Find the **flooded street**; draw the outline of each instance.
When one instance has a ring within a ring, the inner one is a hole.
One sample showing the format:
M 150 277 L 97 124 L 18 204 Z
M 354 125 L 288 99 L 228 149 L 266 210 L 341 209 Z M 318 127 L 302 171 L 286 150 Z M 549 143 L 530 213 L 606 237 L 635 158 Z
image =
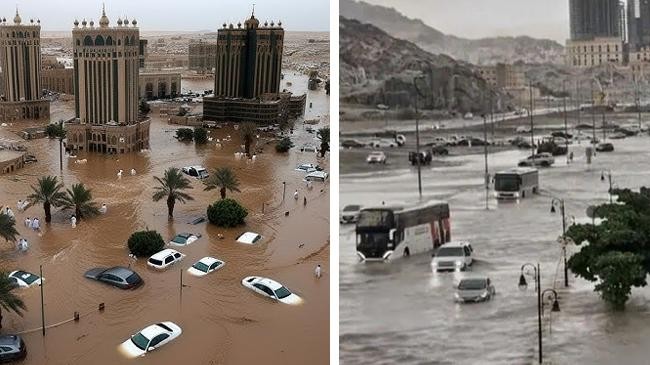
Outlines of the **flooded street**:
M 593 291 L 593 284 L 569 275 L 570 288 L 564 289 L 562 251 L 557 239 L 562 233 L 561 215 L 550 213 L 552 197 L 565 199 L 568 221 L 591 222 L 584 212 L 589 205 L 603 203 L 608 199 L 608 183 L 601 181 L 601 170 L 611 169 L 615 186 L 637 189 L 650 181 L 648 135 L 614 141 L 615 153 L 598 153 L 590 167 L 585 162 L 584 144 L 570 146 L 577 158 L 568 166 L 565 157 L 558 156 L 553 167 L 540 170 L 540 194 L 516 203 L 497 203 L 490 191 L 489 210 L 485 210 L 485 197 L 482 150 L 466 154 L 453 153 L 448 157 L 434 157 L 434 163 L 422 169 L 423 200 L 439 199 L 448 201 L 451 209 L 451 240 L 469 240 L 474 248 L 475 261 L 471 273 L 485 274 L 493 280 L 497 294 L 490 302 L 476 304 L 456 304 L 453 299 L 454 285 L 463 274 L 432 274 L 429 254 L 414 256 L 387 264 L 360 264 L 355 253 L 354 225 L 340 225 L 340 358 L 342 364 L 537 364 L 537 303 L 532 278 L 528 278 L 528 290 L 520 291 L 517 287 L 521 264 L 540 262 L 543 288 L 557 288 L 562 312 L 552 313 L 547 305 L 544 317 L 544 361 L 555 364 L 647 364 L 647 335 L 650 331 L 649 288 L 634 290 L 625 313 L 613 313 Z M 341 150 L 342 173 L 340 183 L 340 204 L 378 205 L 382 202 L 413 202 L 417 200 L 417 171 L 407 164 L 405 154 L 391 152 L 388 166 L 366 166 L 364 153 L 359 150 Z M 528 150 L 500 150 L 489 155 L 490 174 L 509 168 L 529 154 Z M 569 254 L 577 248 L 569 247 Z
M 44 175 L 59 175 L 67 188 L 80 181 L 90 188 L 97 203 L 109 206 L 107 214 L 79 222 L 74 229 L 69 224 L 70 212 L 54 211 L 52 224 L 43 226 L 43 234 L 28 231 L 22 223 L 26 217 L 39 217 L 44 223 L 42 206 L 31 207 L 25 212 L 15 212 L 20 237 L 28 238 L 30 249 L 25 253 L 17 253 L 11 242 L 0 246 L 0 267 L 7 272 L 20 269 L 38 274 L 39 265 L 43 265 L 45 307 L 46 337 L 41 336 L 40 293 L 38 287 L 17 290 L 27 307 L 23 318 L 3 311 L 2 333 L 22 333 L 28 348 L 26 364 L 159 364 L 182 360 L 194 364 L 329 364 L 329 183 L 315 183 L 312 190 L 306 189 L 302 173 L 294 171 L 295 165 L 311 162 L 321 164 L 329 173 L 329 156 L 322 160 L 313 153 L 299 152 L 303 143 L 316 144 L 313 134 L 307 133 L 300 122 L 296 122 L 296 134 L 291 138 L 296 146 L 289 154 L 276 155 L 274 142 L 264 146 L 266 136 L 260 136 L 264 151 L 253 161 L 235 158 L 234 153 L 239 150 L 239 133 L 230 127 L 211 130 L 210 136 L 221 139 L 232 137 L 220 148 L 211 143 L 203 146 L 178 142 L 174 137 L 176 127 L 152 111 L 150 151 L 121 155 L 79 154 L 78 159 L 88 158 L 87 164 L 75 164 L 73 158 L 64 157 L 63 173 L 59 171 L 58 141 L 43 139 L 24 142 L 39 161 L 13 174 L 0 176 L 0 204 L 14 208 L 18 199 L 25 199 L 38 178 Z M 241 193 L 227 193 L 242 203 L 249 211 L 245 226 L 225 230 L 205 223 L 189 225 L 190 219 L 205 214 L 207 206 L 219 198 L 218 190 L 205 192 L 200 181 L 192 180 L 193 189 L 187 192 L 196 200 L 176 205 L 173 222 L 168 222 L 165 202 L 152 202 L 154 176 L 162 176 L 166 168 L 201 164 L 211 171 L 218 167 L 231 167 L 239 179 Z M 131 263 L 125 243 L 132 232 L 145 229 L 157 230 L 167 242 L 178 232 L 201 233 L 202 238 L 179 251 L 187 255 L 181 262 L 160 273 L 147 267 L 145 257 Z M 179 338 L 138 360 L 127 360 L 116 347 L 142 328 L 159 321 L 173 321 L 184 330 Z M 130 265 L 145 280 L 145 285 L 133 291 L 124 291 L 84 278 L 83 273 L 95 266 Z M 304 299 L 304 304 L 293 306 L 268 300 L 243 287 L 240 280 L 249 275 L 261 275 L 277 280 Z M 225 268 L 202 278 L 189 276 L 185 270 L 205 255 L 225 260 Z M 323 90 L 309 92 L 305 119 L 329 114 L 329 98 Z M 255 231 L 264 236 L 259 245 L 250 246 L 236 243 L 233 239 L 245 231 Z M 69 105 L 52 105 L 52 120 L 73 114 Z M 306 76 L 295 75 L 293 91 L 300 93 L 306 91 Z M 137 175 L 117 178 L 117 170 L 137 170 Z M 324 276 L 317 280 L 312 273 L 317 264 L 322 264 Z M 72 319 L 75 311 L 81 312 L 81 321 L 58 324 Z M 295 189 L 301 197 L 297 202 L 291 197 Z M 106 303 L 104 312 L 97 311 L 99 303 Z M 190 87 L 195 91 L 205 82 L 199 82 Z M 286 182 L 286 198 L 283 202 L 283 182 Z M 181 271 L 186 287 L 180 286 Z M 307 197 L 307 205 L 303 207 L 302 196 Z

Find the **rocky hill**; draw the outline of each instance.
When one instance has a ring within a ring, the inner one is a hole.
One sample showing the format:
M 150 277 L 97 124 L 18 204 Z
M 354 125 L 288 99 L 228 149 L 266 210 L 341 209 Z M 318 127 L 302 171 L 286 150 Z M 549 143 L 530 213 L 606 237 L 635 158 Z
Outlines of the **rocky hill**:
M 353 0 L 340 0 L 340 15 L 350 19 L 356 19 L 363 23 L 373 24 L 394 37 L 410 41 L 427 51 L 436 54 L 447 54 L 456 59 L 480 65 L 488 65 L 500 62 L 514 63 L 518 61 L 526 63 L 563 63 L 563 46 L 553 40 L 536 39 L 529 37 L 501 37 L 472 40 L 445 34 L 425 24 L 421 20 L 408 18 L 394 9 Z
M 411 42 L 395 38 L 373 25 L 340 17 L 340 98 L 343 103 L 370 105 L 384 104 L 394 107 L 412 107 L 417 92 L 413 85 L 414 76 L 424 73 L 425 77 L 418 87 L 424 95 L 419 101 L 422 108 L 464 113 L 470 111 L 477 114 L 486 109 L 489 92 L 485 81 L 474 73 L 468 65 L 445 55 L 436 55 L 425 51 Z

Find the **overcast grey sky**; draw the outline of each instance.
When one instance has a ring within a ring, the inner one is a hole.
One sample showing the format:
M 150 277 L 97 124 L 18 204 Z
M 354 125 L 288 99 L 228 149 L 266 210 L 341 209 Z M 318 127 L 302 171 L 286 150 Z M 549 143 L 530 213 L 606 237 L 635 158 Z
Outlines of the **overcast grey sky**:
M 267 20 L 282 21 L 286 30 L 295 31 L 329 31 L 329 0 L 157 0 L 105 0 L 107 14 L 112 23 L 116 22 L 119 15 L 127 15 L 129 19 L 136 18 L 142 31 L 155 31 L 180 30 L 184 31 L 215 30 L 224 22 L 238 23 L 250 16 L 252 3 L 255 3 L 255 15 L 263 22 Z M 17 4 L 23 21 L 40 17 L 43 31 L 63 31 L 72 29 L 74 19 L 94 19 L 96 23 L 101 15 L 102 1 L 88 0 L 0 0 L 0 16 L 13 21 Z
M 393 7 L 410 18 L 418 18 L 427 24 L 445 33 L 470 38 L 479 38 L 493 36 L 506 36 L 527 35 L 537 38 L 546 38 L 553 39 L 563 44 L 569 35 L 569 13 L 568 6 L 569 0 L 364 0 L 370 3 L 386 6 Z

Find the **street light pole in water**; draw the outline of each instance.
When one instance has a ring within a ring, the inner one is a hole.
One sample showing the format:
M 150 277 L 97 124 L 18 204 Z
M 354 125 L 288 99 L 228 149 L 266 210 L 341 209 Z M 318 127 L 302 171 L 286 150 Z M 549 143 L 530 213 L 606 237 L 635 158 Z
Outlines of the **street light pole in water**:
M 415 123 L 416 129 L 416 154 L 418 179 L 418 185 L 419 199 L 422 200 L 422 193 L 421 170 L 420 152 L 419 127 L 418 101 L 418 97 L 422 94 L 417 85 L 417 80 L 425 78 L 422 76 L 416 76 L 413 81 L 414 87 L 416 91 L 415 100 L 415 119 L 416 125 Z

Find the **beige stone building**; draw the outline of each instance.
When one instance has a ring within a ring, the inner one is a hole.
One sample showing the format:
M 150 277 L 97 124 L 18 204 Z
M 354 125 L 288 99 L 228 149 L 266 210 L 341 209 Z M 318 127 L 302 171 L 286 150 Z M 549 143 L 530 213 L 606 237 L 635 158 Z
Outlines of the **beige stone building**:
M 143 71 L 140 73 L 139 90 L 139 97 L 146 99 L 161 99 L 175 97 L 181 93 L 181 74 L 174 72 L 163 72 Z
M 623 40 L 620 38 L 613 37 L 611 38 L 596 38 L 584 40 L 568 40 L 565 48 L 566 56 L 566 64 L 575 67 L 591 67 L 611 63 L 611 64 L 622 65 L 624 61 L 623 50 Z
M 68 147 L 74 150 L 83 150 L 107 153 L 123 153 L 137 151 L 149 147 L 149 120 L 139 120 L 138 112 L 139 94 L 139 64 L 140 52 L 139 29 L 134 18 L 130 24 L 128 19 L 118 19 L 117 26 L 111 26 L 104 10 L 97 27 L 92 19 L 89 23 L 84 19 L 80 24 L 76 19 L 72 30 L 76 121 L 66 123 Z
M 481 77 L 487 81 L 489 85 L 495 88 L 505 89 L 508 88 L 517 88 L 526 87 L 527 84 L 525 75 L 521 67 L 510 64 L 499 63 L 493 66 L 482 66 L 477 69 L 477 71 Z
M 213 72 L 215 66 L 217 50 L 217 43 L 210 43 L 200 40 L 197 42 L 191 42 L 189 45 L 189 69 L 200 72 Z
M 70 95 L 74 95 L 74 82 L 73 84 L 74 70 L 71 68 L 65 68 L 63 64 L 59 63 L 52 64 L 48 67 L 44 67 L 41 72 L 42 88 L 51 91 Z
M 2 95 L 0 99 L 0 117 L 2 121 L 9 121 L 25 119 L 40 119 L 49 118 L 49 101 L 41 98 L 42 89 L 41 82 L 40 20 L 35 21 L 31 18 L 29 24 L 22 24 L 22 20 L 17 10 L 12 24 L 3 19 L 0 23 L 0 66 L 3 72 Z

